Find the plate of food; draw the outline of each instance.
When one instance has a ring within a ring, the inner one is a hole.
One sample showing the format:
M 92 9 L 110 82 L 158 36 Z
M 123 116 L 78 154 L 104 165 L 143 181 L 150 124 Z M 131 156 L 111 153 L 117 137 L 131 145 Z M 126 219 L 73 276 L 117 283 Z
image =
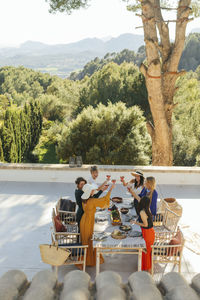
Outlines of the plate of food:
M 112 225 L 114 226 L 121 225 L 122 223 L 120 214 L 118 210 L 118 209 L 111 211 L 111 217 Z
M 127 237 L 125 233 L 120 231 L 121 230 L 114 230 L 111 235 L 112 238 L 115 239 L 123 239 Z
M 118 228 L 121 230 L 126 232 L 132 230 L 132 227 L 129 225 L 122 225 Z
M 120 210 L 122 214 L 127 214 L 129 211 L 129 209 L 125 207 L 122 207 Z
M 119 197 L 114 197 L 110 200 L 112 200 L 112 202 L 117 203 L 122 203 L 123 202 L 123 198 Z

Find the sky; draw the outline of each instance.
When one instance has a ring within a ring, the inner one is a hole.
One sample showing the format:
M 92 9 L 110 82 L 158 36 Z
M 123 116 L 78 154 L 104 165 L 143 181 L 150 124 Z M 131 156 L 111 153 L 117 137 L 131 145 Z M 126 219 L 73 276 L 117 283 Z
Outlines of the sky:
M 100 38 L 110 36 L 115 37 L 125 33 L 144 34 L 142 29 L 135 29 L 136 26 L 142 25 L 140 18 L 134 15 L 134 13 L 126 11 L 126 4 L 121 0 L 91 0 L 91 6 L 87 9 L 81 9 L 72 13 L 72 15 L 68 15 L 65 13 L 50 14 L 48 10 L 50 5 L 44 0 L 0 0 L 0 26 L 1 30 L 0 41 L 0 46 L 18 46 L 22 43 L 28 40 L 37 41 L 49 44 L 68 43 L 75 42 L 82 39 L 95 37 Z M 200 20 L 199 18 L 188 24 L 187 32 L 190 32 L 192 28 L 200 27 Z M 171 27 L 172 35 L 174 31 Z

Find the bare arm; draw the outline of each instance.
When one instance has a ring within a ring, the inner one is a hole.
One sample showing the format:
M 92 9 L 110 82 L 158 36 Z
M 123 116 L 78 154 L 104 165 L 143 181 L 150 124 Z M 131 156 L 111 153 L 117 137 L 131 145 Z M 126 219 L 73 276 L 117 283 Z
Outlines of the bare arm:
M 147 215 L 146 214 L 144 211 L 141 211 L 140 214 L 142 221 L 142 223 L 135 221 L 131 221 L 132 224 L 134 224 L 138 225 L 142 227 L 148 227 Z
M 102 185 L 98 187 L 99 188 L 96 190 L 100 191 L 98 190 L 103 190 L 104 187 L 107 183 L 107 181 L 104 181 Z
M 131 193 L 133 197 L 139 201 L 141 200 L 141 196 L 140 198 L 131 188 L 127 188 L 130 193 Z
M 130 182 L 132 185 L 135 181 L 135 179 L 130 180 L 129 182 L 125 182 L 124 178 L 122 181 L 123 185 L 123 186 L 127 186 Z

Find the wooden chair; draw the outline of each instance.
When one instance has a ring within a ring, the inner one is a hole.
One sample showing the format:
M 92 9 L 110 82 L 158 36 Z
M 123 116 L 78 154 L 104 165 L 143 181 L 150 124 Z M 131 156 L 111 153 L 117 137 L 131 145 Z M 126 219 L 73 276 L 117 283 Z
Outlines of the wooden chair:
M 175 232 L 177 229 L 178 223 L 180 219 L 180 216 L 176 214 L 176 213 L 172 211 L 167 208 L 166 208 L 164 212 L 159 212 L 154 219 L 154 223 L 153 221 L 154 226 L 156 226 L 156 231 L 159 231 L 159 226 L 160 228 L 160 230 L 163 231 L 163 229 L 167 229 L 168 231 Z
M 59 213 L 60 220 L 64 226 L 65 227 L 65 231 L 68 233 L 78 233 L 78 226 L 77 222 L 71 222 L 67 221 L 69 222 L 66 221 L 66 222 L 61 219 L 60 215 Z M 53 231 L 56 232 L 55 217 L 56 215 L 55 210 L 53 207 L 52 215 L 52 219 Z M 64 213 L 63 214 L 64 216 Z
M 60 207 L 61 202 L 62 198 L 60 199 L 59 199 L 56 205 L 56 211 L 58 215 L 59 215 L 62 222 L 64 222 L 64 224 L 70 224 L 74 223 L 74 224 L 76 223 L 77 225 L 76 218 L 75 206 L 74 205 L 73 211 L 69 211 L 61 210 Z M 71 201 L 70 199 L 69 201 Z
M 66 261 L 65 261 L 63 265 L 83 265 L 83 270 L 85 273 L 86 263 L 86 258 L 88 245 L 82 245 L 79 243 L 77 243 L 77 240 L 71 240 L 71 233 L 57 233 L 53 232 L 51 235 L 53 245 L 57 245 L 59 248 L 63 248 L 66 250 L 70 251 L 70 254 Z M 56 265 L 56 273 L 57 275 L 58 268 Z M 71 241 L 72 243 L 68 242 Z M 77 237 L 76 234 L 75 237 Z
M 182 237 L 182 241 L 181 244 L 177 245 L 169 245 L 170 241 L 176 236 L 177 232 L 156 232 L 154 245 L 152 247 L 152 268 L 151 272 L 153 276 L 154 272 L 154 264 L 157 263 L 162 263 L 166 264 L 171 263 L 178 266 L 179 274 L 181 271 L 181 265 L 182 255 L 184 244 L 184 238 L 181 232 Z

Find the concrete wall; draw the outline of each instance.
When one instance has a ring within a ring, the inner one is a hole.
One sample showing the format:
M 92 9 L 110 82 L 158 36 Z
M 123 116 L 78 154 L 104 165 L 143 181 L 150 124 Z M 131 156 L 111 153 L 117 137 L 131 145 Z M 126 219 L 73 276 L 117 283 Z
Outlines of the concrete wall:
M 90 165 L 84 165 L 80 168 L 70 168 L 69 165 L 56 164 L 52 165 L 46 164 L 6 164 L 0 163 L 0 181 L 40 182 L 74 182 L 77 177 L 80 176 L 88 178 L 89 176 Z M 120 175 L 124 175 L 127 180 L 133 177 L 129 174 L 135 169 L 141 169 L 144 173 L 145 177 L 150 176 L 155 176 L 157 184 L 196 185 L 200 184 L 200 167 L 169 167 L 135 166 L 106 166 L 102 165 L 98 167 L 100 171 L 99 174 L 98 181 L 101 182 L 105 179 L 107 174 L 111 174 L 112 178 L 116 178 L 119 184 Z

